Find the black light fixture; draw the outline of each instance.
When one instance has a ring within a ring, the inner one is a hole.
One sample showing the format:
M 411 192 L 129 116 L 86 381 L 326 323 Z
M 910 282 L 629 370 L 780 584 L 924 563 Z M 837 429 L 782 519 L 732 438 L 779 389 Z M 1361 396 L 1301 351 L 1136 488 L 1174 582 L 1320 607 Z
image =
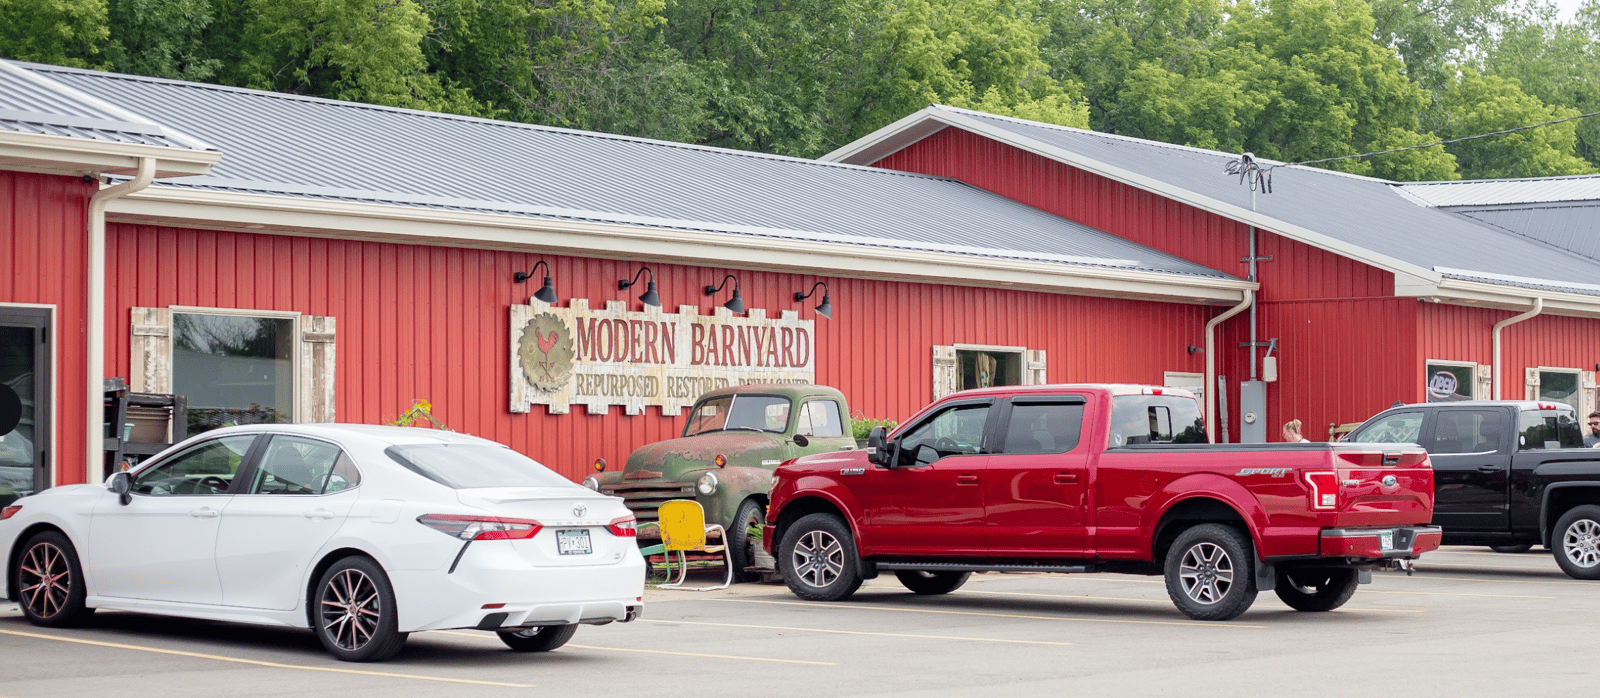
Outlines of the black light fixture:
M 824 294 L 820 304 L 814 308 L 818 314 L 825 318 L 831 319 L 832 309 L 828 288 L 825 282 L 821 281 L 816 281 L 807 293 L 797 292 L 794 295 L 794 301 L 802 301 L 814 295 L 818 286 L 822 287 Z
M 514 282 L 523 283 L 533 277 L 535 271 L 542 265 L 546 270 L 542 287 L 533 294 L 533 298 L 552 305 L 558 302 L 559 298 L 554 289 L 549 265 L 543 260 L 539 260 L 529 272 L 518 272 L 514 273 Z
M 624 279 L 618 281 L 618 290 L 625 290 L 636 284 L 641 275 L 648 273 L 649 279 L 646 292 L 637 297 L 645 306 L 660 307 L 661 303 L 657 290 L 657 284 L 654 278 L 653 271 L 646 266 L 642 266 L 631 280 Z
M 704 290 L 705 294 L 709 296 L 721 291 L 726 286 L 726 282 L 730 279 L 734 280 L 735 284 L 731 299 L 722 306 L 736 314 L 742 314 L 746 311 L 741 295 L 739 285 L 739 281 L 736 276 L 732 274 L 728 274 L 717 286 L 707 285 Z

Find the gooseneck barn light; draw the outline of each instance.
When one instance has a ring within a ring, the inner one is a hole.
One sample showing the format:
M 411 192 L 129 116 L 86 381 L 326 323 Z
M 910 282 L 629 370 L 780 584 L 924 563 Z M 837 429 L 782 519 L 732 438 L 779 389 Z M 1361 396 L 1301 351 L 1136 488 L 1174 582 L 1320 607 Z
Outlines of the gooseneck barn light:
M 554 304 L 558 302 L 559 298 L 554 289 L 549 265 L 543 260 L 539 260 L 530 271 L 526 272 L 517 271 L 514 275 L 514 282 L 523 283 L 533 277 L 535 271 L 542 265 L 546 271 L 541 288 L 533 294 L 533 298 L 547 304 Z
M 802 301 L 814 295 L 818 286 L 822 287 L 824 294 L 820 304 L 814 308 L 818 314 L 825 318 L 831 319 L 832 309 L 828 288 L 825 282 L 819 280 L 806 292 L 796 292 L 794 295 L 794 301 Z
M 631 280 L 625 279 L 617 281 L 619 290 L 626 290 L 637 283 L 641 275 L 648 274 L 649 278 L 647 290 L 637 298 L 646 306 L 661 307 L 661 302 L 657 290 L 657 284 L 654 278 L 653 271 L 646 266 L 642 266 Z
M 746 309 L 743 302 L 739 286 L 739 281 L 736 276 L 732 274 L 728 274 L 717 286 L 707 285 L 704 290 L 705 294 L 709 296 L 719 292 L 725 287 L 728 280 L 733 280 L 735 284 L 731 299 L 722 306 L 736 314 L 744 314 Z

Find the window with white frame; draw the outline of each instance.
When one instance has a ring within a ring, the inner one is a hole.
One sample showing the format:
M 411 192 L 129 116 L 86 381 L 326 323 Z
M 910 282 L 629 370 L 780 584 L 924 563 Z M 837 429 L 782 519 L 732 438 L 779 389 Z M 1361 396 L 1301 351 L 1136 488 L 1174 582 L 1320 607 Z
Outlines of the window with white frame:
M 938 399 L 960 390 L 1009 385 L 1033 385 L 1047 383 L 1045 350 L 1032 350 L 1025 347 L 957 344 L 953 345 L 934 345 L 933 350 L 933 398 Z
M 130 384 L 135 392 L 183 394 L 188 400 L 190 434 L 235 424 L 334 421 L 334 319 L 288 312 L 208 308 L 174 307 L 170 308 L 134 308 Z
M 1440 360 L 1428 360 L 1425 365 L 1424 390 L 1427 402 L 1439 402 L 1472 400 L 1477 397 L 1478 375 L 1477 363 Z
M 1595 400 L 1595 372 L 1560 367 L 1532 367 L 1525 370 L 1526 380 L 1525 399 L 1563 403 L 1573 406 L 1580 416 L 1594 410 Z

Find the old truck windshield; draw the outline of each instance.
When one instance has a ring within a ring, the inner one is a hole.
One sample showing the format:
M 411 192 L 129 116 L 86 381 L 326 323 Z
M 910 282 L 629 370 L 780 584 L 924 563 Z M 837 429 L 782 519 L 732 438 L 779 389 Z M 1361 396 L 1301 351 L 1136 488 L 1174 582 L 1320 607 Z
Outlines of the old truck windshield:
M 789 419 L 790 401 L 786 397 L 759 395 L 735 395 L 703 401 L 694 407 L 684 433 L 685 437 L 715 431 L 753 431 L 782 433 L 786 430 Z

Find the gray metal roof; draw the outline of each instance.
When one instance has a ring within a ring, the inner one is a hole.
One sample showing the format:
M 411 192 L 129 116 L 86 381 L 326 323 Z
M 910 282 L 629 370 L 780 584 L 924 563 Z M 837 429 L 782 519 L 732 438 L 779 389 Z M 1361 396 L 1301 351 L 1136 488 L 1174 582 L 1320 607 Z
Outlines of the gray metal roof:
M 1258 212 L 1266 216 L 1399 261 L 1427 269 L 1469 270 L 1480 279 L 1529 279 L 1561 291 L 1600 295 L 1600 289 L 1586 285 L 1600 278 L 1600 261 L 1577 255 L 1550 242 L 1507 232 L 1488 223 L 1423 205 L 1401 193 L 1412 186 L 1303 166 L 1281 166 L 1272 171 L 1270 192 L 1253 194 L 1238 178 L 1224 173 L 1224 166 L 1238 155 L 1027 121 L 937 105 L 929 109 L 942 110 L 982 123 L 988 128 L 1068 151 L 1201 196 Z M 1558 185 L 1576 189 L 1591 186 L 1587 178 L 1558 178 Z M 1525 284 L 1489 280 L 1496 284 L 1521 286 Z M 1593 209 L 1582 209 L 1576 215 L 1592 215 Z
M 1566 203 L 1456 207 L 1444 209 L 1461 217 L 1529 238 L 1600 261 L 1600 201 Z
M 145 120 L 139 119 L 47 80 L 41 80 L 4 61 L 0 61 L 0 130 L 186 149 L 206 149 L 205 145 L 186 138 Z
M 816 161 L 199 84 L 29 64 L 29 70 L 216 145 L 226 155 L 208 174 L 156 186 L 199 188 L 511 214 L 550 219 L 583 220 L 945 252 L 1153 272 L 1238 281 L 1233 277 L 952 180 Z
M 1585 201 L 1600 201 L 1600 175 L 1580 175 L 1576 176 L 1495 180 L 1475 180 L 1400 184 L 1400 189 L 1432 206 L 1441 207 Z

